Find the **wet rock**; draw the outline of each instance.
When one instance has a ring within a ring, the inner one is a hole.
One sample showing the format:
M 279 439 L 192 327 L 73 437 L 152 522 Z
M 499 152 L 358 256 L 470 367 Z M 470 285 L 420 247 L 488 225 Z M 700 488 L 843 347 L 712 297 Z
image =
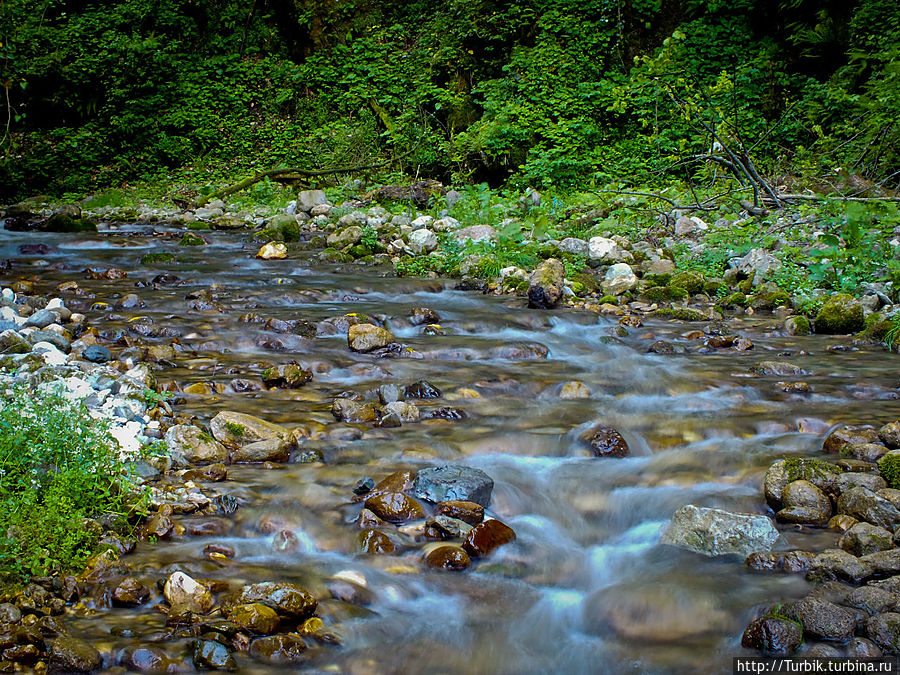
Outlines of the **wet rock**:
M 579 381 L 569 381 L 571 382 L 564 383 L 559 392 L 559 398 L 568 400 L 575 399 L 583 399 L 590 398 L 591 392 L 589 388 L 583 383 Z
M 471 560 L 467 552 L 458 546 L 444 545 L 435 548 L 428 552 L 424 559 L 429 568 L 453 571 L 462 571 L 468 568 L 471 564 Z
M 830 485 L 831 481 L 841 473 L 841 469 L 836 465 L 816 459 L 808 458 L 791 458 L 776 461 L 767 472 L 764 481 L 764 492 L 768 503 L 774 507 L 780 507 L 783 493 L 786 486 L 790 483 L 797 480 L 804 480 L 811 483 L 821 490 L 825 490 Z
M 792 654 L 803 641 L 803 629 L 799 623 L 785 618 L 770 616 L 765 616 L 752 621 L 742 635 L 741 644 L 744 647 L 761 651 L 770 654 L 785 655 Z
M 174 425 L 166 432 L 165 439 L 168 451 L 175 460 L 185 463 L 211 463 L 224 462 L 227 458 L 228 452 L 225 446 L 200 429 L 192 425 Z
M 854 633 L 856 626 L 856 620 L 854 615 L 846 609 L 833 603 L 813 597 L 808 597 L 788 604 L 784 611 L 787 616 L 800 622 L 806 635 L 815 638 L 831 640 L 846 640 Z
M 515 540 L 516 536 L 514 530 L 497 519 L 487 519 L 470 530 L 462 546 L 471 557 L 486 557 L 494 550 L 499 547 Z
M 758 552 L 750 554 L 745 561 L 748 568 L 759 571 L 767 571 L 793 573 L 804 572 L 810 569 L 814 563 L 817 554 L 800 550 L 784 552 Z
M 161 648 L 153 646 L 142 646 L 138 647 L 128 647 L 121 652 L 118 660 L 120 665 L 134 671 L 148 673 L 163 673 L 178 672 L 181 665 L 180 661 L 171 657 Z
M 338 398 L 333 401 L 331 409 L 332 415 L 337 419 L 344 422 L 353 423 L 361 423 L 374 422 L 381 416 L 379 408 L 372 404 L 365 404 L 346 398 Z
M 236 671 L 238 667 L 236 662 L 229 652 L 227 647 L 218 641 L 212 640 L 197 640 L 194 644 L 192 661 L 194 666 L 199 670 L 215 670 Z
M 855 459 L 871 463 L 875 463 L 890 450 L 884 445 L 873 443 L 852 443 L 844 446 L 841 451 L 841 454 L 851 457 Z
M 287 248 L 285 244 L 280 242 L 270 242 L 263 245 L 259 250 L 255 256 L 259 259 L 266 260 L 279 259 L 283 259 L 287 257 Z
M 846 515 L 834 515 L 828 524 L 828 528 L 840 532 L 845 532 L 859 522 L 857 519 Z
M 394 553 L 395 546 L 388 536 L 374 529 L 369 528 L 361 531 L 358 536 L 358 543 L 360 551 L 371 555 L 386 554 Z
M 876 492 L 880 491 L 888 485 L 881 476 L 870 473 L 846 472 L 832 479 L 829 491 L 833 494 L 840 494 L 854 487 L 861 487 Z
M 435 311 L 429 308 L 421 307 L 415 307 L 410 310 L 409 319 L 410 323 L 415 326 L 431 324 L 438 324 L 442 321 L 440 315 Z
M 280 553 L 284 553 L 298 550 L 300 547 L 300 541 L 296 534 L 289 530 L 282 530 L 275 533 L 272 543 L 272 550 Z
M 113 599 L 116 604 L 128 607 L 138 606 L 148 601 L 150 597 L 150 589 L 133 577 L 125 577 L 116 587 L 113 592 Z
M 395 401 L 386 404 L 382 407 L 383 413 L 396 415 L 400 421 L 406 423 L 419 421 L 420 413 L 419 409 L 416 405 L 403 401 Z
M 660 542 L 681 547 L 708 556 L 714 556 L 735 553 L 745 557 L 753 552 L 770 550 L 778 538 L 778 532 L 767 517 L 760 515 L 738 514 L 716 509 L 698 507 L 693 505 L 686 505 L 677 510 L 663 535 Z
M 843 604 L 855 608 L 861 609 L 870 615 L 893 610 L 896 604 L 896 599 L 893 594 L 884 589 L 872 586 L 864 586 L 855 589 L 850 592 L 844 600 Z
M 167 537 L 174 529 L 174 522 L 169 516 L 161 513 L 156 513 L 147 520 L 142 529 L 145 535 L 149 537 L 154 537 L 158 539 Z
M 866 623 L 865 629 L 870 639 L 875 642 L 882 651 L 887 654 L 896 654 L 900 653 L 900 613 L 891 612 L 887 612 L 870 617 Z
M 258 638 L 250 644 L 249 653 L 252 658 L 275 665 L 284 665 L 302 663 L 307 657 L 306 652 L 307 646 L 304 640 L 296 635 L 280 634 L 267 637 Z
M 227 618 L 241 630 L 260 635 L 270 635 L 276 631 L 280 621 L 279 617 L 275 610 L 258 602 L 232 606 L 228 608 Z
M 858 583 L 872 576 L 873 571 L 870 566 L 851 554 L 841 549 L 826 549 L 817 554 L 808 577 L 819 580 L 826 579 L 835 579 Z
M 846 657 L 861 659 L 872 658 L 880 658 L 883 654 L 875 643 L 865 638 L 855 637 L 848 641 L 846 649 Z
M 170 606 L 181 606 L 196 614 L 202 614 L 208 612 L 213 606 L 215 602 L 208 587 L 181 572 L 175 572 L 169 576 L 165 584 L 163 592 L 166 599 Z
M 870 566 L 876 575 L 889 576 L 894 576 L 900 574 L 900 549 L 893 549 L 880 551 L 866 555 L 859 559 L 862 563 Z
M 232 463 L 286 462 L 290 454 L 290 445 L 280 438 L 272 438 L 258 441 L 244 445 L 232 451 L 231 456 Z
M 784 508 L 777 513 L 776 518 L 781 522 L 821 525 L 826 525 L 830 519 L 832 514 L 831 501 L 825 493 L 811 482 L 804 480 L 791 481 L 784 489 L 781 500 Z
M 424 533 L 426 538 L 431 539 L 445 540 L 450 539 L 462 539 L 466 537 L 473 528 L 467 523 L 463 521 L 443 515 L 436 515 L 426 521 Z
M 474 502 L 485 507 L 489 505 L 494 484 L 493 480 L 481 470 L 464 466 L 448 465 L 423 469 L 417 472 L 411 491 L 413 495 L 428 502 L 435 503 L 449 501 L 465 501 Z
M 449 500 L 438 503 L 435 510 L 436 514 L 446 516 L 463 521 L 471 525 L 477 525 L 483 521 L 484 517 L 484 507 L 480 504 L 471 501 L 457 500 Z
M 862 487 L 853 487 L 842 493 L 838 499 L 837 507 L 838 513 L 842 513 L 873 524 L 893 530 L 896 525 L 900 523 L 900 511 L 890 502 L 869 489 Z
M 349 327 L 347 337 L 349 347 L 352 351 L 359 352 L 368 352 L 385 347 L 395 341 L 394 336 L 386 330 L 380 327 L 370 323 L 354 324 Z
M 443 397 L 440 389 L 426 380 L 420 380 L 404 387 L 404 397 L 410 399 L 435 399 Z
M 19 623 L 22 618 L 22 614 L 19 608 L 10 603 L 2 603 L 0 606 L 0 624 L 11 624 Z
M 266 369 L 262 374 L 262 379 L 265 386 L 271 388 L 298 388 L 304 385 L 313 379 L 313 373 L 297 364 L 288 364 Z
M 867 427 L 849 426 L 845 425 L 833 430 L 826 438 L 823 444 L 823 451 L 832 454 L 838 454 L 846 446 L 851 444 L 872 443 L 878 443 L 879 439 L 878 432 L 873 428 Z
M 859 557 L 880 551 L 888 550 L 893 547 L 892 533 L 884 528 L 875 526 L 868 523 L 856 523 L 843 534 L 838 543 L 839 548 Z
M 540 264 L 531 275 L 527 294 L 529 308 L 550 309 L 555 307 L 562 297 L 565 277 L 565 271 L 562 263 L 553 257 Z
M 265 604 L 275 610 L 280 614 L 293 619 L 302 620 L 310 617 L 315 613 L 318 602 L 308 591 L 297 585 L 285 582 L 264 582 L 245 586 L 241 589 L 236 597 L 236 602 L 240 604 L 259 603 Z
M 370 477 L 366 477 L 359 480 L 353 489 L 353 493 L 358 496 L 364 495 L 372 491 L 375 486 L 374 480 Z
M 279 439 L 286 439 L 290 436 L 288 429 L 280 425 L 274 424 L 247 414 L 229 411 L 222 411 L 210 420 L 210 427 L 213 437 L 227 447 L 232 448 L 262 440 Z
M 49 658 L 48 665 L 51 671 L 74 673 L 87 673 L 99 669 L 102 664 L 101 654 L 93 646 L 83 640 L 71 637 L 63 636 L 52 640 L 49 644 Z
M 856 333 L 864 328 L 865 319 L 864 310 L 861 304 L 849 294 L 836 294 L 831 296 L 817 313 L 814 323 L 816 333 L 841 334 Z
M 425 517 L 424 511 L 419 503 L 404 494 L 396 492 L 388 492 L 369 497 L 365 503 L 366 508 L 383 520 L 393 523 L 405 522 L 411 520 L 419 520 Z
M 805 370 L 791 363 L 780 361 L 763 361 L 756 364 L 750 368 L 750 372 L 760 375 L 767 376 L 797 376 L 806 374 Z
M 647 349 L 648 353 L 665 354 L 673 354 L 677 351 L 675 347 L 672 343 L 662 340 L 658 340 L 651 344 Z
M 900 448 L 900 420 L 895 420 L 884 425 L 878 430 L 878 434 L 881 441 L 890 449 L 896 449 Z
M 415 472 L 410 470 L 400 470 L 388 475 L 376 484 L 373 491 L 376 492 L 407 492 L 412 488 L 415 477 Z
M 624 438 L 616 429 L 606 425 L 600 424 L 591 428 L 580 436 L 580 441 L 584 444 L 588 446 L 594 456 L 599 457 L 624 457 L 630 454 L 628 445 Z

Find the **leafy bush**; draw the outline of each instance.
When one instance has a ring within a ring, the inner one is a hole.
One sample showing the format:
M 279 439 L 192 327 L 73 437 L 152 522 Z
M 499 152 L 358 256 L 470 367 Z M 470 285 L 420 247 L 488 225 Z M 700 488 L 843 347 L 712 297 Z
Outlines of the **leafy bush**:
M 125 464 L 119 456 L 117 443 L 109 433 L 107 423 L 91 418 L 82 402 L 74 403 L 57 394 L 28 391 L 23 386 L 16 386 L 0 395 L 0 581 L 14 583 L 30 576 L 75 569 L 97 548 L 99 528 L 85 527 L 85 519 L 101 519 L 106 527 L 125 531 L 140 502 Z

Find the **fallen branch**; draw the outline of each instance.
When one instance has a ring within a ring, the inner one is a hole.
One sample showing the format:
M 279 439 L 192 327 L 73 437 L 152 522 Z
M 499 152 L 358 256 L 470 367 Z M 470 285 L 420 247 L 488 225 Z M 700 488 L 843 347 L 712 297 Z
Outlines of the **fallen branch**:
M 792 194 L 779 194 L 779 200 L 784 201 L 823 201 L 827 199 L 833 199 L 838 201 L 861 202 L 900 202 L 900 197 L 856 197 L 846 196 L 824 195 Z M 776 201 L 769 197 L 762 197 L 763 201 Z

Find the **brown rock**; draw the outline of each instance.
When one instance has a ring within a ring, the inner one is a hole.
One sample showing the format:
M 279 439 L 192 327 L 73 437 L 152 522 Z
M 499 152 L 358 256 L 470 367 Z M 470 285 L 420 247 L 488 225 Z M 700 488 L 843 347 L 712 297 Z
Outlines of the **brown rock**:
M 516 536 L 512 529 L 497 519 L 488 519 L 473 528 L 468 534 L 463 544 L 463 548 L 473 557 L 485 557 L 497 548 L 514 540 Z
M 468 568 L 471 564 L 471 560 L 466 551 L 459 547 L 450 545 L 445 545 L 434 548 L 425 557 L 425 562 L 430 568 L 454 571 L 462 571 Z
M 397 523 L 425 518 L 424 510 L 418 502 L 404 494 L 395 492 L 388 492 L 370 497 L 365 501 L 365 506 L 377 516 L 388 522 Z
M 125 577 L 116 587 L 113 592 L 113 599 L 116 604 L 124 606 L 136 606 L 145 603 L 150 597 L 150 590 L 143 584 L 133 577 Z
M 804 480 L 796 480 L 788 484 L 783 490 L 781 500 L 785 508 L 776 513 L 776 518 L 782 522 L 821 525 L 827 524 L 832 514 L 832 507 L 830 499 L 823 491 L 811 482 Z
M 363 323 L 350 326 L 347 335 L 348 345 L 351 350 L 358 352 L 369 352 L 386 346 L 395 341 L 394 336 L 388 331 L 371 323 Z
M 874 428 L 869 427 L 851 426 L 846 425 L 837 428 L 828 435 L 823 444 L 824 453 L 837 454 L 848 444 L 872 443 L 878 443 L 880 440 L 878 433 Z
M 889 451 L 887 447 L 878 443 L 848 443 L 842 448 L 841 453 L 859 460 L 872 463 L 876 462 Z
M 236 604 L 262 603 L 276 610 L 279 614 L 302 620 L 308 618 L 314 614 L 318 604 L 316 599 L 306 590 L 295 584 L 284 582 L 265 582 L 244 586 L 237 595 L 235 599 Z
M 377 483 L 373 489 L 373 492 L 406 492 L 412 488 L 413 483 L 416 473 L 415 471 L 407 470 L 400 470 L 389 475 Z
M 231 607 L 226 617 L 241 630 L 260 635 L 270 635 L 276 631 L 280 620 L 277 613 L 271 608 L 260 603 L 250 603 Z
M 372 555 L 385 554 L 389 554 L 394 552 L 395 548 L 393 543 L 388 536 L 374 529 L 366 529 L 361 531 L 357 537 L 359 548 L 362 552 Z
M 249 653 L 252 658 L 275 665 L 284 665 L 301 663 L 307 659 L 306 651 L 307 646 L 304 640 L 298 636 L 287 634 L 279 634 L 266 637 L 262 637 L 255 640 L 250 644 Z
M 461 520 L 472 525 L 476 525 L 480 523 L 484 520 L 484 506 L 473 502 L 458 500 L 448 500 L 437 504 L 435 512 L 439 515 L 443 515 Z
M 234 450 L 231 454 L 231 461 L 235 463 L 274 462 L 287 462 L 290 452 L 290 446 L 283 440 L 279 438 L 272 438 L 254 442 L 240 447 Z
M 581 436 L 581 441 L 588 445 L 593 455 L 599 457 L 626 457 L 629 453 L 629 448 L 627 443 L 620 433 L 615 429 L 609 426 L 600 424 L 590 429 Z

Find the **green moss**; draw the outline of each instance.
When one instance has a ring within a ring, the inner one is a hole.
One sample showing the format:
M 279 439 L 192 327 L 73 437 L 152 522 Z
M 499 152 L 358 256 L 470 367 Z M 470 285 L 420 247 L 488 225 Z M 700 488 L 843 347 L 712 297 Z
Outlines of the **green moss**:
M 197 436 L 201 442 L 207 443 L 211 443 L 214 441 L 213 437 L 209 434 L 205 432 L 199 432 L 201 433 Z
M 724 287 L 724 282 L 718 279 L 712 279 L 710 280 L 706 280 L 703 285 L 703 293 L 704 293 L 712 297 L 717 296 L 722 288 Z
M 816 333 L 839 334 L 855 333 L 863 329 L 865 321 L 864 311 L 860 303 L 848 294 L 835 294 L 828 299 L 819 311 L 815 319 L 815 329 Z
M 673 275 L 669 273 L 655 274 L 650 273 L 643 276 L 642 280 L 652 287 L 655 286 L 659 286 L 664 287 L 669 285 Z
M 750 304 L 754 309 L 763 310 L 771 310 L 783 305 L 790 306 L 791 302 L 791 297 L 787 292 L 780 290 L 774 291 L 758 291 L 750 300 Z
M 75 218 L 70 215 L 62 213 L 58 213 L 51 216 L 42 228 L 44 231 L 53 232 L 69 233 L 86 232 L 97 232 L 97 227 L 95 223 L 88 219 L 84 218 Z
M 596 278 L 591 274 L 584 272 L 579 272 L 574 274 L 570 277 L 573 282 L 581 284 L 585 291 L 589 293 L 595 293 L 599 291 L 600 287 Z
M 745 294 L 738 292 L 734 292 L 726 297 L 721 303 L 723 307 L 745 307 L 748 300 Z
M 745 280 L 741 281 L 737 284 L 737 289 L 741 292 L 746 295 L 751 295 L 753 291 L 753 287 L 752 282 L 749 278 Z
M 245 432 L 245 427 L 241 424 L 230 422 L 226 422 L 225 427 L 228 433 L 237 438 L 239 438 L 243 436 Z
M 900 489 L 900 454 L 892 454 L 890 453 L 883 456 L 878 462 L 878 468 L 881 475 L 892 489 Z
M 792 482 L 796 480 L 803 480 L 822 479 L 842 472 L 841 468 L 836 465 L 826 461 L 813 458 L 786 458 L 783 465 L 788 482 Z
M 660 286 L 653 286 L 644 290 L 641 294 L 648 302 L 662 302 L 668 300 L 668 288 Z
M 607 295 L 599 298 L 598 302 L 601 304 L 610 304 L 617 305 L 619 301 L 618 297 L 611 295 Z
M 873 322 L 869 322 L 867 316 L 866 326 L 863 330 L 856 334 L 857 339 L 870 342 L 880 342 L 884 341 L 893 325 L 892 321 L 886 320 L 877 320 Z M 878 316 L 880 315 L 874 314 L 870 316 Z
M 172 262 L 177 258 L 174 254 L 166 252 L 162 252 L 158 253 L 149 253 L 142 256 L 140 260 L 142 265 L 149 265 Z
M 688 290 L 682 287 L 673 284 L 668 287 L 667 291 L 669 299 L 675 301 L 681 301 L 686 300 L 691 296 Z
M 799 335 L 808 335 L 811 331 L 811 326 L 808 318 L 802 315 L 796 315 L 788 318 L 793 319 L 794 329 L 794 334 Z
M 186 224 L 186 228 L 191 231 L 208 231 L 212 229 L 209 223 L 202 221 L 197 221 Z
M 684 321 L 706 321 L 708 318 L 704 313 L 694 309 L 688 308 L 661 308 L 654 313 L 656 317 L 674 319 Z
M 185 233 L 179 243 L 180 246 L 200 246 L 205 245 L 206 242 L 200 237 L 189 232 Z
M 703 289 L 704 277 L 699 271 L 684 271 L 673 275 L 670 282 L 670 286 L 684 289 L 687 293 L 692 294 L 700 293 Z
M 572 290 L 575 295 L 580 297 L 583 296 L 585 289 L 583 285 L 579 282 L 572 282 L 571 287 Z

